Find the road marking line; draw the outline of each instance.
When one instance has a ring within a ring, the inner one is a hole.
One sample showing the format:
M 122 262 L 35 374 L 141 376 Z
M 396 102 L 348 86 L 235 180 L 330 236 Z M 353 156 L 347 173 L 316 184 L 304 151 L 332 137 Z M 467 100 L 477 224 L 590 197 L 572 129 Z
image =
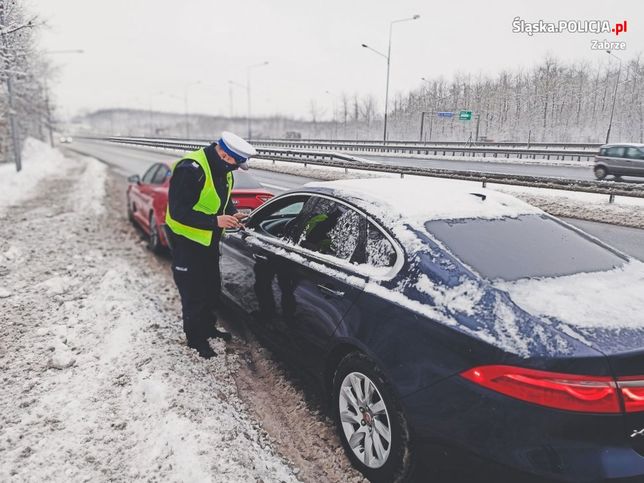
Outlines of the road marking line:
M 284 187 L 276 185 L 265 183 L 261 182 L 262 185 L 266 187 L 280 190 L 285 191 L 289 189 L 289 188 Z

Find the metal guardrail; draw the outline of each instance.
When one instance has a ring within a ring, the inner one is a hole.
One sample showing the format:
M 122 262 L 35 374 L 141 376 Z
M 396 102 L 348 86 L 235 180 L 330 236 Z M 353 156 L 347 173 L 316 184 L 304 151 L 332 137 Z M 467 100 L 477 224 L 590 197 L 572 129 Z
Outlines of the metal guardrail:
M 535 143 L 530 147 L 517 143 L 505 143 L 502 148 L 497 145 L 476 143 L 469 144 L 445 142 L 441 143 L 414 143 L 395 141 L 385 143 L 381 142 L 367 141 L 285 140 L 259 140 L 252 142 L 259 147 L 279 147 L 287 149 L 308 150 L 313 149 L 321 151 L 331 150 L 370 155 L 391 155 L 434 156 L 439 157 L 456 156 L 469 157 L 517 159 L 538 159 L 562 161 L 589 161 L 595 158 L 597 145 L 578 144 L 571 143 L 563 149 L 555 148 L 564 144 L 551 145 L 543 143 L 537 148 Z M 176 143 L 206 143 L 211 142 L 206 140 L 188 140 L 177 138 L 165 138 L 164 141 Z M 573 146 L 592 146 L 593 150 L 585 149 L 573 149 Z M 132 138 L 143 140 L 150 138 Z M 510 147 L 514 145 L 523 147 Z
M 82 139 L 89 139 L 144 146 L 184 150 L 195 150 L 209 145 L 212 141 L 188 141 L 176 139 L 133 138 L 127 137 L 93 137 L 81 136 Z M 356 157 L 341 153 L 326 151 L 291 150 L 287 149 L 270 149 L 256 148 L 261 155 L 278 153 L 284 156 L 289 156 L 293 159 L 327 159 L 331 161 L 336 160 L 351 162 L 368 162 Z
M 313 142 L 291 141 L 272 141 L 253 141 L 256 146 L 267 146 L 297 149 L 330 149 L 374 155 L 399 154 L 434 156 L 454 156 L 492 158 L 539 159 L 552 160 L 591 161 L 595 156 L 598 150 L 578 149 L 562 149 L 515 147 L 498 147 L 483 145 L 464 145 L 412 144 L 384 143 L 329 142 L 317 141 Z
M 542 148 L 565 149 L 577 149 L 596 150 L 604 144 L 602 143 L 551 142 L 525 142 L 503 141 L 498 142 L 490 141 L 465 142 L 459 141 L 435 141 L 391 140 L 386 142 L 377 140 L 325 139 L 289 139 L 285 138 L 267 139 L 254 140 L 255 143 L 276 143 L 303 144 L 328 143 L 336 145 L 341 144 L 364 144 L 393 146 L 400 145 L 429 146 L 460 146 L 483 147 L 514 147 L 519 148 L 523 147 L 528 148 L 533 147 Z
M 390 140 L 386 142 L 379 140 L 330 139 L 305 139 L 267 138 L 253 140 L 254 144 L 286 144 L 290 145 L 329 144 L 336 146 L 341 145 L 350 145 L 355 144 L 362 145 L 395 146 L 413 146 L 430 147 L 437 146 L 441 147 L 445 146 L 458 147 L 474 147 L 491 148 L 495 147 L 518 148 L 547 148 L 563 150 L 573 149 L 582 150 L 598 150 L 604 143 L 553 142 L 546 142 L 484 141 L 473 142 L 453 141 L 425 141 L 403 140 Z M 200 139 L 186 140 L 185 138 L 171 137 L 166 137 L 162 139 L 170 141 L 185 141 L 202 142 L 206 143 L 212 141 L 207 139 Z
M 583 180 L 554 177 L 533 176 L 446 169 L 396 166 L 362 162 L 358 159 L 336 154 L 274 148 L 268 149 L 260 148 L 256 157 L 260 159 L 295 163 L 336 168 L 366 171 L 398 174 L 402 177 L 409 175 L 424 176 L 482 182 L 484 187 L 487 183 L 591 193 L 608 195 L 611 203 L 616 196 L 644 198 L 644 184 L 608 181 Z M 145 138 L 106 137 L 85 137 L 91 139 L 133 145 L 171 149 L 192 150 L 206 146 L 210 142 L 188 142 L 177 140 Z

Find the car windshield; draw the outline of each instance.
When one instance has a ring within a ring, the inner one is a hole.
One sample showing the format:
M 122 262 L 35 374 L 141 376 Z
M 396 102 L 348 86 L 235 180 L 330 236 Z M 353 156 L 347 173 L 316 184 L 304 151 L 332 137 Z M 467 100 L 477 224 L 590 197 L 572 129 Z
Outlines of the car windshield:
M 572 229 L 545 215 L 525 215 L 515 218 L 446 220 L 428 221 L 424 227 L 440 241 L 458 258 L 489 280 L 501 279 L 511 281 L 523 278 L 540 277 L 557 277 L 583 272 L 604 271 L 623 265 L 625 260 L 610 250 Z
M 263 189 L 262 185 L 251 175 L 245 172 L 238 170 L 234 172 L 234 189 Z

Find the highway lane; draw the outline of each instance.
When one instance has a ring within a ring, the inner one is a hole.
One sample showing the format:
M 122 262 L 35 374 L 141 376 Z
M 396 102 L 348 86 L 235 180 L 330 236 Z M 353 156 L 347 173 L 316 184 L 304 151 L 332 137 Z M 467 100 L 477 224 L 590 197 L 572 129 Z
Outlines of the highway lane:
M 75 142 L 71 145 L 64 146 L 64 148 L 94 157 L 111 166 L 115 171 L 124 176 L 136 174 L 142 175 L 152 163 L 172 161 L 177 159 L 177 154 L 170 151 L 162 151 L 157 149 L 136 147 L 106 143 L 89 141 Z M 261 184 L 271 191 L 277 193 L 296 188 L 314 179 L 268 171 L 252 170 L 252 174 Z
M 166 161 L 175 159 L 175 154 L 168 151 L 160 151 L 150 148 L 142 148 L 98 142 L 84 141 L 75 143 L 64 147 L 96 158 L 110 165 L 121 175 L 143 174 L 148 167 L 154 162 Z M 644 261 L 644 230 L 601 223 L 572 219 L 565 219 L 570 223 L 630 255 Z M 252 170 L 252 175 L 265 187 L 276 194 L 288 190 L 297 188 L 314 179 L 301 176 L 261 170 Z

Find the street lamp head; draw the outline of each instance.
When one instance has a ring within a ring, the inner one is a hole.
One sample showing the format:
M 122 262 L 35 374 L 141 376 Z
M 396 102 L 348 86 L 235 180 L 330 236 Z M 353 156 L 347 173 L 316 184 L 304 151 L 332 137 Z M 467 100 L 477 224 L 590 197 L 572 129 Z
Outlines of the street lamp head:
M 419 14 L 415 14 L 413 17 L 414 20 L 420 18 L 420 15 Z
M 360 45 L 364 48 L 368 48 L 368 45 L 367 45 L 363 43 L 363 44 Z

